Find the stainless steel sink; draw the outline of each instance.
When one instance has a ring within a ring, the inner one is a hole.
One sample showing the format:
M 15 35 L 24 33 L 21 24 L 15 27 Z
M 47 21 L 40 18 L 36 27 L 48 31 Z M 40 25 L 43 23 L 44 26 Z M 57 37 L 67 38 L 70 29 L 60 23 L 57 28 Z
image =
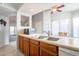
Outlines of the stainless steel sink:
M 45 39 L 46 38 L 47 40 L 48 36 L 40 36 L 37 38 L 41 39 Z
M 39 36 L 38 39 L 44 39 L 54 41 L 58 41 L 60 39 L 58 38 L 51 37 L 45 36 Z
M 49 37 L 48 40 L 54 41 L 58 41 L 59 39 L 60 38 Z

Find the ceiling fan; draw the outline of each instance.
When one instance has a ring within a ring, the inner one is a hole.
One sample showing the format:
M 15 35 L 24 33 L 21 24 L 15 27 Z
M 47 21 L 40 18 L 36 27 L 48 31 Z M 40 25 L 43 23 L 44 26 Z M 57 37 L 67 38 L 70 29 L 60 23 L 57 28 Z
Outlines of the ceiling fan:
M 51 8 L 51 13 L 52 13 L 56 11 L 58 12 L 62 12 L 61 8 L 65 7 L 63 6 L 65 5 L 56 5 Z

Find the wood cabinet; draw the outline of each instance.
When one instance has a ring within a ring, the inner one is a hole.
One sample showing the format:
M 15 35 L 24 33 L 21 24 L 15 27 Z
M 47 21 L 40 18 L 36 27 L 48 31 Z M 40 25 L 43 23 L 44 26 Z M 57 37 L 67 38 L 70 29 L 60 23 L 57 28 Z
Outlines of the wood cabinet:
M 21 50 L 21 49 L 22 45 L 21 47 L 22 41 L 21 40 L 21 36 L 18 37 L 19 43 L 19 50 Z
M 40 42 L 40 56 L 58 56 L 59 55 L 59 51 L 58 46 L 52 45 L 42 42 Z
M 39 42 L 32 39 L 30 39 L 30 56 L 39 56 Z
M 26 37 L 23 36 L 19 36 L 19 48 L 22 53 L 26 56 L 58 56 L 59 54 L 59 47 L 57 46 L 46 43 L 38 41 L 37 40 Z
M 19 48 L 22 53 L 24 52 L 24 48 L 23 50 L 24 47 L 24 43 L 23 45 L 24 41 L 22 36 L 19 36 Z
M 24 51 L 24 54 L 25 56 L 29 56 L 29 38 L 24 38 L 24 49 L 23 47 Z
M 29 56 L 29 38 L 23 37 L 24 36 L 19 36 L 19 48 L 22 53 L 27 56 Z
M 50 56 L 55 55 L 53 53 L 43 48 L 40 48 L 40 56 Z

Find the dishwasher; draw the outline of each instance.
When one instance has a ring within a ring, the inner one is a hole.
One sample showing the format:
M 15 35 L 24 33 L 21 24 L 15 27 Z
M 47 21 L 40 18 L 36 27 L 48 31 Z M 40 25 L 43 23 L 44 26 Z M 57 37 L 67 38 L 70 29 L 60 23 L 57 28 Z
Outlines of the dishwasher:
M 79 56 L 79 52 L 78 51 L 74 51 L 66 48 L 59 47 L 59 56 Z

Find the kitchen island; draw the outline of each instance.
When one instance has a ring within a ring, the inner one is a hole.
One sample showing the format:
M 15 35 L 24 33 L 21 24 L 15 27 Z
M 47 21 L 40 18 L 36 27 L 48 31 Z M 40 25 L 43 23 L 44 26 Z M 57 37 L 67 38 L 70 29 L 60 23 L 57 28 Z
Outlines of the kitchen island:
M 57 36 L 50 36 L 50 37 L 59 38 L 59 40 L 56 41 L 53 41 L 54 40 L 40 39 L 33 36 L 32 35 L 19 34 L 19 41 L 20 43 L 19 43 L 19 47 L 22 52 L 25 53 L 25 55 L 28 55 L 28 56 L 31 55 L 32 56 L 32 55 L 35 55 L 35 56 L 48 56 L 49 55 L 49 56 L 52 56 L 53 55 L 53 56 L 58 56 L 59 55 L 59 47 L 66 48 L 66 49 L 69 49 L 74 51 L 79 52 L 79 39 L 78 38 L 58 37 Z M 26 45 L 22 45 L 22 43 L 24 43 L 25 41 L 24 42 L 20 41 L 21 38 L 23 40 L 24 37 L 27 42 Z M 29 53 L 25 53 L 25 51 Z M 23 51 L 22 49 L 24 47 Z M 31 44 L 31 43 L 33 43 Z M 26 47 L 27 46 L 27 48 Z M 32 50 L 34 50 L 32 51 Z M 25 48 L 26 48 L 26 49 Z M 27 49 L 28 48 L 28 49 Z M 27 51 L 26 50 L 27 50 Z

